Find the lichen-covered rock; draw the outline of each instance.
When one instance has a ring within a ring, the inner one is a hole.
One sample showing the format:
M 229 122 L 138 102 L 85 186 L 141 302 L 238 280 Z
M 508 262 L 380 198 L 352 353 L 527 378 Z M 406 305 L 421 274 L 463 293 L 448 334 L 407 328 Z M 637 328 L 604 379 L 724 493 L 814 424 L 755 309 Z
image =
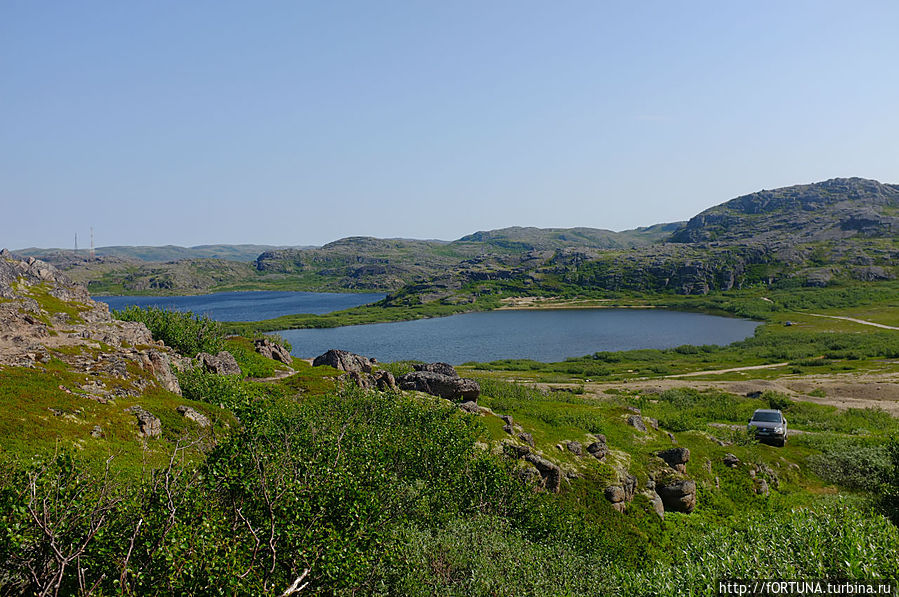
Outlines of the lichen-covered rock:
M 480 409 L 476 402 L 471 401 L 467 401 L 459 404 L 459 408 L 465 412 L 472 414 L 480 414 Z
M 136 405 L 125 409 L 126 412 L 132 413 L 136 416 L 140 436 L 147 438 L 159 437 L 161 434 L 161 423 L 160 419 L 140 406 Z
M 544 482 L 544 487 L 551 492 L 557 493 L 560 489 L 562 477 L 562 472 L 559 466 L 544 458 L 530 452 L 523 458 L 535 466 L 543 478 Z
M 313 359 L 313 366 L 330 366 L 336 369 L 349 372 L 371 373 L 376 360 L 343 350 L 332 349 Z
M 450 376 L 434 372 L 420 371 L 416 371 L 400 376 L 397 380 L 398 387 L 403 390 L 420 391 L 454 401 L 477 401 L 480 393 L 480 387 L 478 383 L 471 379 Z
M 597 441 L 592 443 L 588 445 L 586 449 L 588 453 L 598 460 L 602 460 L 608 455 L 610 451 L 606 443 Z
M 181 413 L 184 417 L 193 421 L 199 426 L 204 428 L 209 427 L 211 423 L 207 416 L 186 405 L 177 406 L 177 412 Z
M 736 468 L 740 465 L 740 461 L 738 457 L 728 452 L 723 458 L 723 463 L 727 466 L 731 468 Z
M 566 442 L 566 446 L 569 451 L 573 454 L 577 456 L 583 456 L 583 447 L 581 443 L 577 441 L 572 441 Z
M 206 371 L 217 374 L 224 375 L 241 375 L 241 369 L 232 354 L 226 351 L 221 351 L 216 355 L 212 355 L 208 353 L 202 352 L 197 355 L 196 359 Z
M 454 368 L 454 367 L 446 363 L 440 362 L 435 363 L 423 364 L 413 364 L 413 369 L 416 371 L 420 371 L 437 373 L 451 377 L 460 377 Z
M 526 432 L 522 432 L 518 434 L 518 438 L 520 439 L 532 447 L 535 445 L 534 440 L 531 434 Z
M 695 481 L 688 479 L 676 479 L 662 484 L 657 481 L 656 486 L 656 491 L 662 499 L 666 511 L 689 513 L 693 511 L 696 505 L 696 485 Z
M 642 415 L 637 414 L 627 416 L 627 424 L 642 432 L 646 432 L 647 430 L 643 420 Z
M 657 455 L 669 465 L 672 468 L 682 473 L 686 472 L 685 465 L 690 460 L 690 453 L 689 449 L 681 447 L 675 447 L 657 452 Z
M 605 488 L 604 495 L 614 508 L 620 512 L 624 511 L 628 503 L 633 500 L 637 485 L 637 478 L 633 475 L 625 472 L 619 480 L 619 484 L 611 486 Z
M 255 351 L 264 357 L 278 361 L 288 365 L 292 364 L 292 357 L 287 348 L 274 342 L 269 338 L 262 338 L 254 340 Z

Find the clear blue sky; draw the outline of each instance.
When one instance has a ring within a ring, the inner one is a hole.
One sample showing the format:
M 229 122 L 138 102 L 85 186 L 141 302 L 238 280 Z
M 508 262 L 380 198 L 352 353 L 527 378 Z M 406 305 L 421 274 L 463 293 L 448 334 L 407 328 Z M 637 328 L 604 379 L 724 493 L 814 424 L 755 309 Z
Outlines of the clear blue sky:
M 235 243 L 320 244 L 348 235 L 453 239 L 473 231 L 516 225 L 622 229 L 687 218 L 712 205 L 752 191 L 849 175 L 899 182 L 899 2 L 758 1 L 660 2 L 431 1 L 147 2 L 46 2 L 0 0 L 0 247 L 69 246 L 76 231 L 84 247 L 93 224 L 98 245 Z

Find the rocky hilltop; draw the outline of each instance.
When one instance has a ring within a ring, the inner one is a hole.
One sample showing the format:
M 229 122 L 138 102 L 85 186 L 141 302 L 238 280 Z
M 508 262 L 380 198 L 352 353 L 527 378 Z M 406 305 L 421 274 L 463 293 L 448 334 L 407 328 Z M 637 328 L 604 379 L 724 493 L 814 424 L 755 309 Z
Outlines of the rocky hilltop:
M 837 179 L 814 184 L 794 186 L 772 190 L 765 190 L 736 198 L 702 212 L 688 221 L 685 226 L 671 236 L 670 241 L 681 243 L 748 243 L 779 247 L 809 242 L 842 240 L 854 236 L 878 237 L 896 235 L 899 231 L 899 185 L 891 185 L 859 178 Z
M 30 368 L 44 367 L 53 360 L 62 361 L 69 371 L 87 375 L 84 382 L 75 388 L 64 388 L 63 391 L 78 393 L 103 403 L 117 396 L 140 394 L 151 383 L 171 392 L 180 394 L 177 380 L 171 369 L 172 352 L 161 343 L 155 342 L 146 327 L 139 323 L 117 321 L 110 315 L 107 305 L 93 301 L 85 288 L 74 283 L 53 266 L 30 257 L 24 260 L 15 259 L 5 248 L 0 254 L 0 365 Z M 107 383 L 111 379 L 117 380 L 115 384 Z

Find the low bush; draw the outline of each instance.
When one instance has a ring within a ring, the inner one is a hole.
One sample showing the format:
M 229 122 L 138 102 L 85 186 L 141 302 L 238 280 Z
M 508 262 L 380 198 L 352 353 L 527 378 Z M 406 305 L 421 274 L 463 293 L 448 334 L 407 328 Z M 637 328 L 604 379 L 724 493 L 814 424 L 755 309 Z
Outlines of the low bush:
M 160 340 L 185 356 L 194 357 L 200 352 L 215 354 L 223 349 L 224 335 L 220 324 L 205 315 L 199 316 L 192 313 L 175 311 L 154 307 L 140 308 L 136 306 L 131 306 L 121 310 L 113 311 L 113 315 L 119 320 L 140 322 L 147 326 L 155 340 Z

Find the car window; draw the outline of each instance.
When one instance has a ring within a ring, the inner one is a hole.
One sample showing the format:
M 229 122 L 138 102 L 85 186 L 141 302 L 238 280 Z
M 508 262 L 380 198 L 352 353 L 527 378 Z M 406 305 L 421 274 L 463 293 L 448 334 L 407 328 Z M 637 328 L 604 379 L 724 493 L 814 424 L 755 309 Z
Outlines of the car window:
M 754 414 L 752 420 L 759 422 L 781 422 L 781 414 L 774 412 L 762 412 Z

